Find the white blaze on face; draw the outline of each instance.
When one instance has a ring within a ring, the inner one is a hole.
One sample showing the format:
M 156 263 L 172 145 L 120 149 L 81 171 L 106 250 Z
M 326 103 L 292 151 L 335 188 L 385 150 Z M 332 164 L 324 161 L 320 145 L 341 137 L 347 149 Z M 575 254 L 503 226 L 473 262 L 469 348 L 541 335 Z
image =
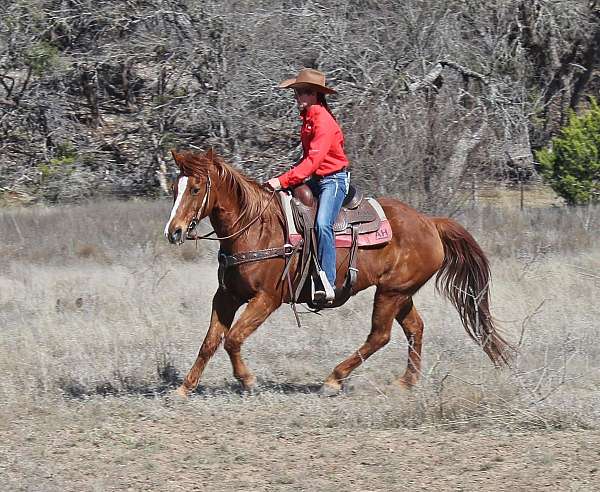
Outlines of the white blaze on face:
M 171 212 L 170 217 L 165 227 L 164 232 L 164 236 L 168 237 L 169 228 L 172 221 L 176 214 L 184 194 L 186 190 L 187 186 L 188 176 L 184 176 L 179 178 L 178 183 L 178 193 Z

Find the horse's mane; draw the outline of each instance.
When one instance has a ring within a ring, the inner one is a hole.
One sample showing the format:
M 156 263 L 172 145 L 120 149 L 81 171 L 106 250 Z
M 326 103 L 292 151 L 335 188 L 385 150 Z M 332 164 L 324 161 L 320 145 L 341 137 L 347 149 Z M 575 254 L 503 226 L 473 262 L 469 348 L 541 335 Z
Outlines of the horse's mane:
M 243 225 L 241 219 L 245 216 L 251 220 L 263 212 L 263 216 L 270 217 L 283 223 L 283 213 L 277 203 L 277 197 L 273 198 L 271 203 L 267 205 L 270 196 L 264 188 L 254 180 L 226 163 L 222 158 L 211 151 L 201 154 L 190 151 L 177 153 L 177 163 L 183 175 L 202 177 L 206 176 L 210 167 L 214 166 L 218 171 L 221 181 L 220 186 L 224 187 L 223 192 L 228 193 L 237 197 L 242 211 L 239 224 Z

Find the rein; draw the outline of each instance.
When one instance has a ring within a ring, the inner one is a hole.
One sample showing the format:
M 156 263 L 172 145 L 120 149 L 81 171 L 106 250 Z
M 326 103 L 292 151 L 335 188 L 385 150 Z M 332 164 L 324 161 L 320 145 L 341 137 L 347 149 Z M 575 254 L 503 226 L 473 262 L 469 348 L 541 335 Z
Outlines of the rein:
M 194 229 L 200 221 L 203 213 L 209 201 L 210 192 L 212 188 L 212 183 L 209 175 L 207 176 L 206 191 L 203 200 L 195 216 L 190 223 L 186 234 L 189 240 L 203 240 L 203 239 L 216 241 L 234 238 L 244 232 L 260 218 L 270 204 L 276 192 L 273 190 L 267 202 L 255 218 L 253 219 L 241 229 L 234 233 L 227 236 L 219 237 L 209 237 L 217 233 L 214 230 L 202 236 L 194 235 L 190 235 L 190 231 Z M 241 215 L 232 226 L 235 226 L 239 221 L 243 215 Z

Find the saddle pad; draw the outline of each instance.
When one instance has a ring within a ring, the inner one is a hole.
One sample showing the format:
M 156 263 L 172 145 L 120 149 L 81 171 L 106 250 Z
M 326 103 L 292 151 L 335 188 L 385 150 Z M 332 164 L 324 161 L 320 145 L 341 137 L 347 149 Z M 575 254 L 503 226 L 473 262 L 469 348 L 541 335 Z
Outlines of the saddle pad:
M 379 227 L 375 230 L 368 229 L 363 233 L 359 228 L 358 243 L 358 247 L 370 246 L 380 244 L 384 244 L 392 240 L 392 229 L 381 205 L 373 198 L 365 198 L 368 200 L 379 217 Z M 335 237 L 336 243 L 336 247 L 341 248 L 350 248 L 352 244 L 352 235 L 348 230 L 340 233 L 336 233 Z
M 366 198 L 370 203 L 377 214 L 379 219 L 379 227 L 375 230 L 369 230 L 365 232 L 361 232 L 359 227 L 358 246 L 361 247 L 388 243 L 392 238 L 392 230 L 388 220 L 380 204 L 373 198 Z M 296 228 L 293 216 L 291 200 L 293 199 L 289 192 L 282 191 L 278 192 L 284 213 L 289 233 L 289 243 L 295 246 L 302 240 L 302 236 Z M 341 248 L 350 248 L 352 244 L 352 236 L 349 229 L 335 233 L 336 247 Z

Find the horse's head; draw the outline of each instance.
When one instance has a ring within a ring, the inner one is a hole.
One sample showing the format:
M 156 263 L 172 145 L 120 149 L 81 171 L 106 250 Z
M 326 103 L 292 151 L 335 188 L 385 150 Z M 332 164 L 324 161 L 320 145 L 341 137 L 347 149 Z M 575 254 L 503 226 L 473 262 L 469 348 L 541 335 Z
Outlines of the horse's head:
M 182 153 L 172 152 L 173 157 L 179 168 L 180 172 L 173 184 L 173 205 L 169 219 L 163 232 L 171 244 L 182 244 L 185 240 L 188 234 L 200 220 L 210 214 L 214 201 L 211 195 L 211 189 L 213 185 L 211 178 L 211 167 L 214 166 L 215 156 L 211 148 L 207 153 L 200 155 L 188 152 Z

